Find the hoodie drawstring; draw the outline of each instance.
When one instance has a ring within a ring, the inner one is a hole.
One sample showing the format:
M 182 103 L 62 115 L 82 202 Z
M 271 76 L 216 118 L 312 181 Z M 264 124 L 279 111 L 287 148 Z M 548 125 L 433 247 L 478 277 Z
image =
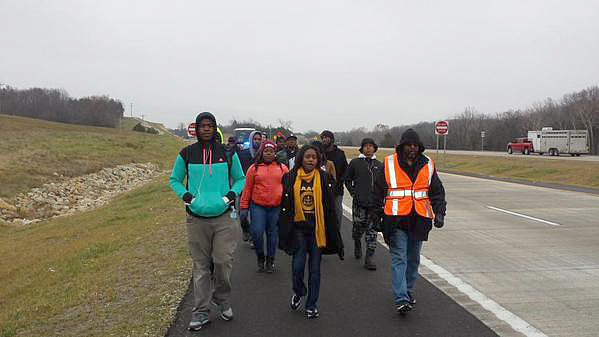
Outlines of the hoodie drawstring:
M 208 156 L 209 156 L 208 162 L 209 166 L 209 174 L 212 175 L 212 164 L 213 160 L 212 159 L 213 154 L 212 145 L 210 145 Z M 207 156 L 206 149 L 207 148 L 203 147 L 203 165 L 205 166 L 207 162 L 206 160 Z

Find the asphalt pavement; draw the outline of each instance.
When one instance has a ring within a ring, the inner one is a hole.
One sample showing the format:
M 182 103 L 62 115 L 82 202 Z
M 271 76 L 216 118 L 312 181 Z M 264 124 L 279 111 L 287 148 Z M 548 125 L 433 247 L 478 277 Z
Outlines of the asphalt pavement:
M 498 336 L 493 331 L 442 291 L 421 277 L 416 286 L 417 307 L 405 317 L 399 316 L 395 311 L 391 288 L 390 259 L 388 251 L 380 244 L 376 253 L 377 271 L 368 271 L 363 268 L 363 262 L 353 258 L 353 243 L 351 239 L 351 222 L 345 218 L 342 228 L 342 233 L 346 246 L 346 258 L 343 262 L 336 256 L 324 256 L 321 268 L 321 290 L 319 302 L 320 319 L 306 320 L 303 311 L 292 311 L 289 306 L 291 291 L 291 258 L 281 251 L 277 252 L 276 269 L 274 274 L 257 273 L 255 253 L 247 243 L 240 243 L 236 252 L 232 278 L 233 285 L 232 302 L 235 318 L 230 323 L 220 320 L 213 309 L 211 325 L 198 332 L 190 332 L 186 329 L 189 321 L 192 304 L 189 289 L 182 302 L 173 325 L 168 331 L 167 336 L 262 336 L 308 336 L 312 337 L 325 336 L 412 336 L 475 337 Z

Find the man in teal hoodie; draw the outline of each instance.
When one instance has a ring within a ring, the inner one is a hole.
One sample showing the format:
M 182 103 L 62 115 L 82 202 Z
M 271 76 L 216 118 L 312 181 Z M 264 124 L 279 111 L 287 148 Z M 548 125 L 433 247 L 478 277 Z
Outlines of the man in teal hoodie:
M 218 306 L 220 317 L 227 321 L 233 319 L 233 313 L 230 304 L 231 283 L 230 279 L 234 252 L 240 236 L 239 226 L 229 215 L 230 209 L 245 185 L 245 177 L 237 154 L 227 150 L 217 139 L 217 125 L 215 117 L 210 112 L 201 112 L 196 119 L 196 130 L 198 142 L 188 146 L 181 150 L 175 162 L 170 179 L 170 185 L 177 195 L 185 202 L 187 214 L 187 232 L 192 261 L 194 305 L 189 329 L 197 331 L 209 322 L 209 303 Z M 211 282 L 214 278 L 214 288 Z

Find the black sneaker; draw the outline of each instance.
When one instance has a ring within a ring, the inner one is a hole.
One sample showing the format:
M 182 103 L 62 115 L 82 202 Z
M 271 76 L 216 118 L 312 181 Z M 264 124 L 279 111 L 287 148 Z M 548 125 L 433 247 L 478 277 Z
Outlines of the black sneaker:
M 261 257 L 258 257 L 257 260 L 258 271 L 257 272 L 261 273 L 265 271 L 265 259 L 262 255 Z
M 246 242 L 250 240 L 250 233 L 248 232 L 243 232 L 243 241 Z
M 190 322 L 188 326 L 188 330 L 191 331 L 198 331 L 210 323 L 210 322 L 207 315 L 203 313 L 196 313 L 192 312 L 192 316 Z
M 396 311 L 401 315 L 404 315 L 408 313 L 408 312 L 412 310 L 412 307 L 408 301 L 404 301 L 397 305 Z
M 291 301 L 290 306 L 292 310 L 297 310 L 299 307 L 301 303 L 302 297 L 294 294 L 291 298 Z
M 274 262 L 274 257 L 266 257 L 265 269 L 266 273 L 274 273 L 275 269 L 273 268 L 275 267 Z
M 414 308 L 416 304 L 416 301 L 412 293 L 410 292 L 408 292 L 409 301 L 410 305 Z
M 306 318 L 309 319 L 314 319 L 319 317 L 319 313 L 317 308 L 313 308 L 315 309 L 306 309 Z

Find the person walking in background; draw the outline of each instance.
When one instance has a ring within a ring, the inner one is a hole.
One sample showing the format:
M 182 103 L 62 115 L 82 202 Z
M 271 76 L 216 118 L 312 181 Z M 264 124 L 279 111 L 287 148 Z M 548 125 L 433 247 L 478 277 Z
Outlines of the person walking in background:
M 333 133 L 328 130 L 324 130 L 320 135 L 323 147 L 323 150 L 327 159 L 333 162 L 335 167 L 335 177 L 336 181 L 335 190 L 335 207 L 337 214 L 339 227 L 341 226 L 343 215 L 343 206 L 342 202 L 343 200 L 344 188 L 342 180 L 345 174 L 348 163 L 344 152 L 334 144 L 335 139 Z
M 354 257 L 359 260 L 362 256 L 361 240 L 365 233 L 366 251 L 364 262 L 364 267 L 369 270 L 376 270 L 376 265 L 373 259 L 376 247 L 377 230 L 374 226 L 372 219 L 372 212 L 381 207 L 383 203 L 375 197 L 375 188 L 376 180 L 379 176 L 379 172 L 383 172 L 384 168 L 382 163 L 376 159 L 375 152 L 379 149 L 374 140 L 370 138 L 364 138 L 359 149 L 360 154 L 358 158 L 352 159 L 348 166 L 344 179 L 346 187 L 353 199 L 352 204 L 352 214 L 353 220 L 352 237 L 354 241 Z
M 403 315 L 413 309 L 416 303 L 413 291 L 415 283 L 418 277 L 418 270 L 420 262 L 420 253 L 423 242 L 428 240 L 428 234 L 433 225 L 438 228 L 443 227 L 446 210 L 445 191 L 442 183 L 438 176 L 433 160 L 422 153 L 426 150 L 414 129 L 408 129 L 403 133 L 395 154 L 388 156 L 384 159 L 384 169 L 376 183 L 376 196 L 385 205 L 377 210 L 377 215 L 372 217 L 380 223 L 385 241 L 389 245 L 392 262 L 392 284 L 397 312 Z
M 228 139 L 227 143 L 225 146 L 226 150 L 234 152 L 238 154 L 241 152 L 237 143 L 237 138 L 233 136 L 230 136 Z
M 209 302 L 218 305 L 220 317 L 227 321 L 233 319 L 233 313 L 230 303 L 233 256 L 239 237 L 239 231 L 233 220 L 227 215 L 238 194 L 242 191 L 245 183 L 245 177 L 237 154 L 233 152 L 229 155 L 222 144 L 218 140 L 216 119 L 210 112 L 203 112 L 196 117 L 198 142 L 183 148 L 176 158 L 170 179 L 170 185 L 180 199 L 184 201 L 187 214 L 187 235 L 192 258 L 193 294 L 193 306 L 189 330 L 199 330 L 209 322 Z
M 258 271 L 270 273 L 274 272 L 274 265 L 275 255 L 278 244 L 278 223 L 281 201 L 283 193 L 282 176 L 290 171 L 286 166 L 275 161 L 276 145 L 270 141 L 264 141 L 256 157 L 256 162 L 248 168 L 245 186 L 240 205 L 240 218 L 247 218 L 251 212 L 252 219 L 250 227 L 257 257 Z M 266 231 L 266 257 L 264 251 L 264 235 Z
M 252 131 L 249 136 L 250 141 L 250 145 L 248 149 L 241 151 L 239 155 L 244 174 L 246 174 L 250 166 L 254 163 L 256 155 L 259 149 L 263 139 L 262 134 L 258 131 Z M 250 225 L 251 219 L 251 215 L 245 218 L 244 219 L 240 218 L 240 224 L 242 228 L 243 232 L 243 241 L 250 241 L 250 247 L 254 248 L 253 240 L 251 240 Z M 239 208 L 239 204 L 235 206 Z
M 313 141 L 311 144 L 317 148 L 318 148 L 320 155 L 320 163 L 321 163 L 319 168 L 324 171 L 331 175 L 331 177 L 336 184 L 336 180 L 337 182 L 335 166 L 333 162 L 327 159 L 326 155 L 323 150 L 323 147 L 322 142 L 318 141 Z M 337 187 L 334 187 L 334 191 L 335 189 Z
M 297 137 L 293 134 L 291 134 L 286 138 L 285 147 L 277 152 L 277 159 L 280 163 L 284 164 L 291 170 L 295 167 L 295 157 L 298 150 Z
M 292 257 L 292 278 L 293 292 L 290 305 L 293 310 L 298 310 L 303 297 L 307 295 L 305 306 L 306 317 L 310 319 L 320 317 L 317 304 L 320 288 L 320 270 L 321 254 L 338 254 L 342 261 L 344 256 L 343 243 L 339 231 L 334 206 L 334 184 L 331 176 L 324 171 L 319 169 L 321 156 L 317 147 L 313 145 L 305 145 L 298 154 L 296 161 L 296 168 L 283 177 L 283 201 L 281 206 L 279 240 L 279 247 Z M 309 256 L 308 289 L 304 282 L 304 274 L 307 255 Z
M 277 151 L 280 151 L 285 149 L 286 145 L 286 140 L 284 136 L 282 135 L 280 135 L 276 137 L 276 141 Z

